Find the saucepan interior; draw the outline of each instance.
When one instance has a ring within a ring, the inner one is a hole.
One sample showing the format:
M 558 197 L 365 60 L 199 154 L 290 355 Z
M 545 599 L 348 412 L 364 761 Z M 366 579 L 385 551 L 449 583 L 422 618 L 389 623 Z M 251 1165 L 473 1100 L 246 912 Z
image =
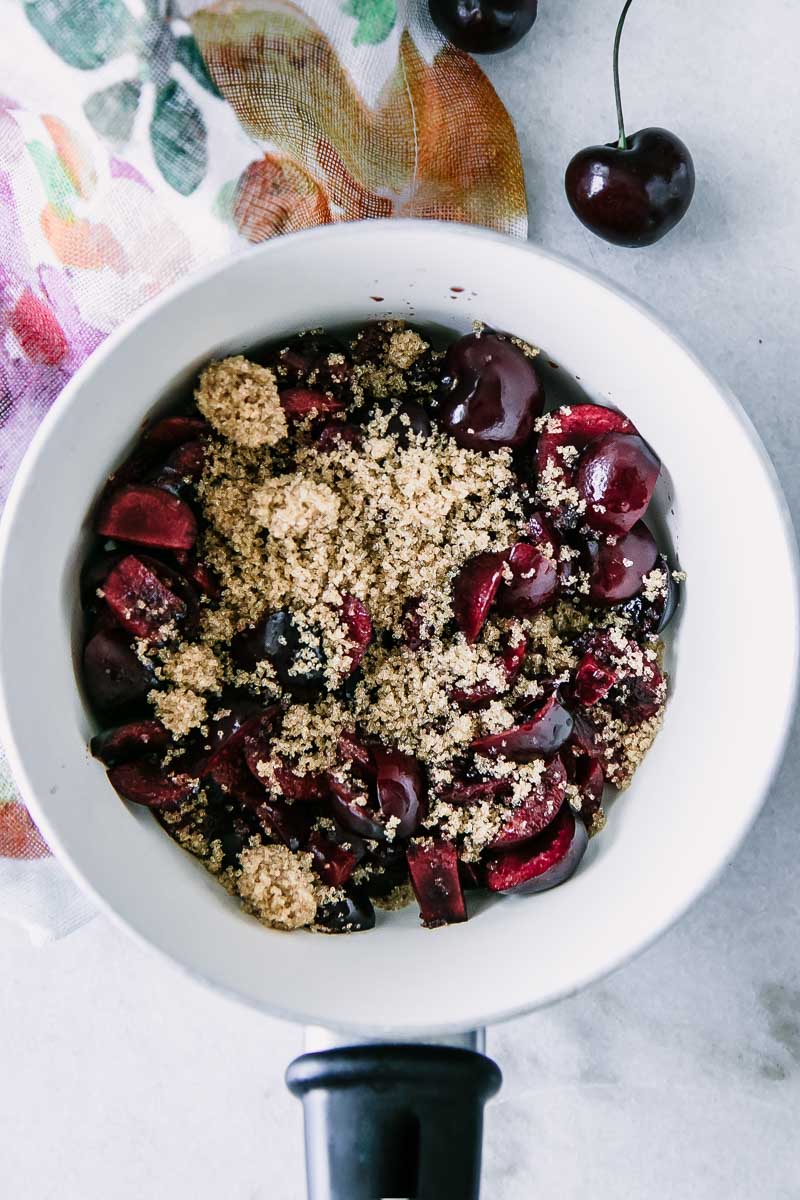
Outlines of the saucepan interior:
M 430 222 L 370 222 L 333 227 L 280 239 L 183 284 L 107 341 L 73 381 L 46 420 L 19 475 L 4 517 L 0 547 L 0 663 L 4 733 L 20 787 L 56 853 L 99 902 L 132 932 L 199 978 L 264 1010 L 330 1026 L 402 1036 L 460 1029 L 513 1015 L 564 995 L 620 964 L 674 921 L 730 858 L 761 805 L 781 752 L 793 703 L 797 654 L 797 600 L 794 543 L 781 496 L 763 449 L 739 408 L 678 341 L 635 302 L 564 261 L 493 234 Z M 85 748 L 93 726 L 76 682 L 76 580 L 88 512 L 105 476 L 130 445 L 142 420 L 182 389 L 208 359 L 314 325 L 345 327 L 384 313 L 448 330 L 465 331 L 476 318 L 541 345 L 547 387 L 562 399 L 588 398 L 624 409 L 668 467 L 657 494 L 657 524 L 689 577 L 670 652 L 672 694 L 664 727 L 630 790 L 614 802 L 604 836 L 594 839 L 580 871 L 566 886 L 532 898 L 477 902 L 468 924 L 435 931 L 420 930 L 414 909 L 380 916 L 371 933 L 336 938 L 269 931 L 247 917 L 200 866 L 166 837 L 148 812 L 119 802 Z M 755 549 L 769 576 L 769 593 L 748 586 L 746 565 Z

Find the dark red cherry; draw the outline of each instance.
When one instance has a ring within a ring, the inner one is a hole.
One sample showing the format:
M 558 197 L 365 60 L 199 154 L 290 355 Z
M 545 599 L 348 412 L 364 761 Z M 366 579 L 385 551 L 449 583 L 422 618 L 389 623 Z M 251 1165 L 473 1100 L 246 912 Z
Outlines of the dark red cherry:
M 577 485 L 580 496 L 586 503 L 585 521 L 592 529 L 617 535 L 627 533 L 645 513 L 653 493 L 660 469 L 660 461 L 643 439 L 636 434 L 610 433 L 590 444 L 581 459 L 577 474 Z
M 111 767 L 107 772 L 109 781 L 121 797 L 132 802 L 154 808 L 175 808 L 197 788 L 197 782 L 192 777 L 171 772 L 146 759 L 141 759 Z
M 430 436 L 432 427 L 430 417 L 424 408 L 417 402 L 409 400 L 399 404 L 387 427 L 387 432 L 394 437 L 401 448 L 408 448 L 412 436 L 418 439 L 424 439 Z
M 531 894 L 547 890 L 564 882 L 574 873 L 581 861 L 588 845 L 588 834 L 583 821 L 577 819 L 569 804 L 563 805 L 557 818 L 544 831 L 531 841 L 491 855 L 486 862 L 486 884 L 490 891 Z
M 544 402 L 544 390 L 532 360 L 506 336 L 489 331 L 464 336 L 448 348 L 445 363 L 445 391 L 440 411 L 442 425 L 461 447 L 489 451 L 504 447 L 521 447 L 532 436 L 535 419 L 541 414 Z
M 169 492 L 153 486 L 127 484 L 115 491 L 103 503 L 95 526 L 99 534 L 116 539 L 164 549 L 187 550 L 192 548 L 197 536 L 197 521 L 192 511 L 185 502 Z
M 315 929 L 333 934 L 366 931 L 374 928 L 376 919 L 373 905 L 365 889 L 361 888 L 350 888 L 343 899 L 329 902 L 319 907 L 314 921 Z
M 130 636 L 121 630 L 110 629 L 96 633 L 89 641 L 84 649 L 84 680 L 91 703 L 102 712 L 112 712 L 126 709 L 144 701 L 156 682 L 152 668 L 142 663 L 132 648 Z
M 573 728 L 573 717 L 558 701 L 555 696 L 551 696 L 540 708 L 530 720 L 523 724 L 496 734 L 487 735 L 477 739 L 470 744 L 478 754 L 493 758 L 504 758 L 519 762 L 528 762 L 538 757 L 549 757 L 555 754 L 570 736 Z
M 231 654 L 235 662 L 244 670 L 251 671 L 262 661 L 270 661 L 282 687 L 299 698 L 308 699 L 325 689 L 324 659 L 322 651 L 317 645 L 305 646 L 301 641 L 300 633 L 290 613 L 283 609 L 272 613 L 265 613 L 259 621 L 236 634 L 231 643 Z M 308 660 L 313 657 L 313 664 Z
M 177 633 L 177 624 L 185 617 L 187 610 L 185 602 L 163 582 L 149 564 L 133 555 L 127 555 L 111 570 L 103 585 L 105 600 L 120 625 L 138 638 L 160 643 Z
M 422 924 L 428 928 L 434 928 L 447 924 L 465 921 L 467 916 L 460 877 L 456 848 L 452 843 L 431 838 L 423 838 L 410 844 L 406 852 L 412 886 L 419 905 Z
M 482 629 L 501 583 L 503 569 L 508 557 L 507 552 L 484 552 L 468 560 L 453 581 L 453 612 L 456 623 L 468 642 L 474 642 Z
M 643 522 L 639 522 L 632 530 L 612 543 L 590 540 L 585 544 L 590 565 L 589 598 L 592 603 L 602 605 L 613 605 L 629 599 L 642 591 L 644 578 L 655 566 L 658 556 L 658 549 L 651 533 Z
M 92 738 L 90 744 L 90 752 L 107 766 L 114 766 L 167 747 L 171 739 L 170 734 L 161 723 L 155 720 L 143 720 L 131 722 L 105 730 Z
M 665 235 L 685 214 L 693 196 L 695 181 L 693 161 L 688 148 L 674 133 L 660 128 L 645 128 L 627 137 L 625 147 L 621 149 L 617 142 L 589 147 L 578 152 L 568 165 L 565 177 L 565 190 L 572 210 L 582 223 L 595 234 L 617 245 L 635 247 L 650 245 Z
M 686 213 L 694 191 L 694 166 L 688 149 L 676 135 L 665 129 L 648 127 L 628 137 L 625 131 L 619 81 L 619 53 L 621 34 L 632 0 L 626 0 L 617 25 L 613 49 L 613 77 L 619 139 L 614 143 L 586 148 L 575 155 L 565 171 L 565 189 L 570 206 L 581 222 L 594 233 L 615 244 L 634 247 L 649 245 L 665 235 Z
M 541 780 L 519 804 L 510 808 L 498 834 L 488 847 L 493 850 L 513 845 L 531 838 L 542 832 L 557 816 L 564 801 L 567 779 L 567 775 L 563 762 L 557 757 L 548 764 Z
M 376 770 L 376 788 L 378 805 L 386 821 L 392 823 L 395 836 L 407 837 L 416 829 L 423 815 L 424 797 L 424 780 L 421 766 L 415 758 L 398 750 L 375 747 L 371 753 Z
M 455 46 L 470 53 L 493 53 L 505 50 L 517 44 L 533 25 L 537 14 L 537 0 L 429 0 L 431 16 L 439 29 Z
M 513 547 L 508 557 L 508 564 L 513 575 L 510 580 L 503 579 L 497 593 L 497 608 L 504 613 L 522 617 L 531 615 L 554 601 L 558 593 L 559 576 L 556 562 L 536 546 L 521 542 Z

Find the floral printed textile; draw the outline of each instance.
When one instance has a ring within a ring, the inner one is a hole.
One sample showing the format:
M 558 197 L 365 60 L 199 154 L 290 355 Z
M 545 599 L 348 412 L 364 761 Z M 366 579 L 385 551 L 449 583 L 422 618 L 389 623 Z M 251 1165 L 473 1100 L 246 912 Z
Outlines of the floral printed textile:
M 475 61 L 444 43 L 421 0 L 75 0 L 7 0 L 0 49 L 0 506 L 31 434 L 66 382 L 113 328 L 160 290 L 197 267 L 273 235 L 334 221 L 398 215 L 462 220 L 525 236 L 525 193 L 517 139 L 507 113 Z M 26 923 L 40 937 L 66 932 L 85 919 L 88 909 L 60 876 L 0 760 L 0 912 Z

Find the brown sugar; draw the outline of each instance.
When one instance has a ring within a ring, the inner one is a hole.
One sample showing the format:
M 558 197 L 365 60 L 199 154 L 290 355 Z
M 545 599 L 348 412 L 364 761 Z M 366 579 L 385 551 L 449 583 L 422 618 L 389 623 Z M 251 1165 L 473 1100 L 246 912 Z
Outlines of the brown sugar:
M 278 392 L 295 368 L 281 356 L 274 371 L 239 356 L 209 365 L 197 386 L 197 406 L 213 428 L 204 441 L 204 466 L 195 491 L 200 530 L 194 552 L 219 583 L 219 593 L 201 600 L 192 619 L 159 648 L 139 646 L 159 685 L 149 695 L 154 712 L 177 741 L 192 734 L 208 751 L 216 726 L 242 700 L 264 725 L 258 736 L 249 732 L 237 752 L 241 775 L 205 782 L 176 813 L 159 818 L 260 921 L 280 929 L 319 928 L 345 892 L 323 887 L 315 868 L 320 845 L 286 836 L 294 845 L 314 844 L 314 854 L 287 849 L 270 821 L 271 808 L 308 831 L 346 851 L 346 815 L 322 804 L 337 787 L 378 822 L 381 841 L 352 835 L 360 857 L 349 881 L 390 911 L 410 902 L 412 887 L 393 873 L 400 818 L 376 811 L 376 785 L 360 774 L 347 744 L 398 750 L 416 759 L 426 784 L 425 810 L 416 838 L 452 841 L 462 863 L 481 863 L 519 807 L 538 795 L 558 813 L 564 790 L 549 799 L 543 756 L 526 763 L 486 756 L 472 742 L 525 724 L 554 693 L 574 712 L 571 689 L 588 640 L 602 634 L 606 667 L 619 679 L 611 699 L 583 709 L 607 782 L 624 789 L 661 727 L 667 686 L 660 683 L 646 720 L 625 719 L 625 701 L 636 714 L 636 691 L 660 678 L 661 642 L 637 632 L 628 613 L 590 607 L 585 563 L 569 534 L 541 547 L 563 572 L 562 599 L 526 616 L 507 616 L 497 596 L 474 643 L 467 640 L 454 621 L 453 588 L 465 563 L 476 555 L 507 550 L 526 535 L 532 507 L 569 508 L 579 528 L 585 506 L 571 482 L 577 449 L 561 445 L 536 481 L 520 480 L 518 454 L 466 449 L 436 426 L 420 435 L 399 405 L 415 397 L 435 411 L 431 367 L 442 359 L 420 334 L 395 321 L 371 324 L 351 341 L 349 355 L 324 352 L 308 370 L 305 382 L 337 398 L 337 379 L 346 379 L 357 432 L 340 415 L 286 422 Z M 280 613 L 291 621 L 292 663 L 238 654 L 236 634 L 253 635 L 263 618 Z M 571 781 L 565 798 L 594 835 L 604 826 L 604 812 Z M 354 634 L 344 614 L 361 602 L 373 629 L 355 672 Z M 643 602 L 655 603 L 667 593 L 668 575 L 658 566 L 644 579 Z M 476 780 L 485 790 L 460 800 L 457 789 Z M 559 432 L 558 416 L 539 421 L 539 431 Z M 510 670 L 507 655 L 522 644 L 521 660 Z M 317 684 L 308 692 L 300 684 L 316 672 Z M 515 578 L 506 560 L 501 587 Z M 572 743 L 563 763 L 573 769 Z
M 219 434 L 238 445 L 251 448 L 274 445 L 287 435 L 287 422 L 280 403 L 276 378 L 272 371 L 256 364 L 239 355 L 213 363 L 202 373 L 196 393 L 197 408 Z
M 240 856 L 241 872 L 237 880 L 237 887 L 246 909 L 272 927 L 290 930 L 310 925 L 317 914 L 317 879 L 311 868 L 312 858 L 310 854 L 293 852 L 283 846 L 257 844 L 242 851 Z

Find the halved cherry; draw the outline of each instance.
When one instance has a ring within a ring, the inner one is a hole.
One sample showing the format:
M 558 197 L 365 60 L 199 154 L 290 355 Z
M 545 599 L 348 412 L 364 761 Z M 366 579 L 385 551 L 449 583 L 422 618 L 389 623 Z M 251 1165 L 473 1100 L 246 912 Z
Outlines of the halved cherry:
M 326 685 L 323 654 L 319 647 L 305 646 L 291 613 L 286 610 L 266 611 L 259 620 L 237 633 L 231 641 L 231 654 L 237 665 L 248 671 L 254 670 L 260 662 L 267 660 L 273 667 L 282 687 L 302 699 L 308 699 L 322 691 Z M 308 663 L 309 656 L 314 658 L 314 666 Z
M 314 922 L 314 929 L 333 934 L 366 931 L 374 928 L 376 919 L 373 905 L 365 889 L 350 887 L 343 898 L 319 906 Z
M 350 779 L 345 780 L 331 771 L 327 778 L 330 795 L 329 804 L 334 817 L 346 828 L 362 837 L 372 840 L 384 841 L 386 837 L 385 819 L 372 802 L 367 785 L 362 780 Z
M 385 820 L 394 822 L 394 834 L 399 837 L 407 837 L 416 829 L 424 813 L 424 780 L 421 766 L 415 758 L 398 750 L 375 747 L 371 753 L 376 769 L 376 788 L 378 805 Z
M 505 644 L 500 657 L 500 663 L 506 678 L 506 683 L 510 686 L 518 676 L 526 656 L 528 646 L 527 639 L 523 636 L 515 640 L 506 635 Z M 486 703 L 502 693 L 489 682 L 479 682 L 469 689 L 455 689 L 449 693 L 449 698 L 464 708 L 474 708 Z
M 567 774 L 561 759 L 556 757 L 547 766 L 540 781 L 520 804 L 509 808 L 499 833 L 490 844 L 489 849 L 493 850 L 509 846 L 530 839 L 543 831 L 557 816 L 562 806 L 566 792 Z
M 629 531 L 610 544 L 604 541 L 586 540 L 586 551 L 590 565 L 589 574 L 589 598 L 594 604 L 607 605 L 616 604 L 631 598 L 641 592 L 644 586 L 644 578 L 655 566 L 658 556 L 658 549 L 650 531 L 643 522 L 639 522 Z
M 581 458 L 576 478 L 579 494 L 586 503 L 585 519 L 589 526 L 599 531 L 619 535 L 627 533 L 643 516 L 650 502 L 660 470 L 660 461 L 647 444 L 637 433 L 609 433 L 592 443 Z
M 503 568 L 507 560 L 507 552 L 485 552 L 475 556 L 467 561 L 456 576 L 453 583 L 453 609 L 455 621 L 469 643 L 476 641 L 487 618 L 502 581 Z
M 357 669 L 373 638 L 373 624 L 369 613 L 363 602 L 355 596 L 350 594 L 345 594 L 342 599 L 341 614 L 348 636 L 348 640 L 352 648 L 350 652 L 350 669 L 351 673 Z
M 91 754 L 108 766 L 114 766 L 167 747 L 171 740 L 170 734 L 159 721 L 153 720 L 132 721 L 103 731 L 91 738 L 90 747 Z
M 154 808 L 174 808 L 187 798 L 197 786 L 196 780 L 188 776 L 176 774 L 147 759 L 140 759 L 111 767 L 107 773 L 110 782 L 120 796 L 132 802 Z
M 281 758 L 273 753 L 269 722 L 261 721 L 245 734 L 242 745 L 245 762 L 256 779 L 264 787 L 269 788 L 274 781 L 284 798 L 294 801 L 315 801 L 323 798 L 327 792 L 326 780 L 322 774 L 314 773 L 298 774 Z
M 558 594 L 559 576 L 556 562 L 538 547 L 525 542 L 518 542 L 512 548 L 507 559 L 512 575 L 511 579 L 502 578 L 496 597 L 498 611 L 519 616 L 530 616 L 542 608 L 554 602 Z
M 311 832 L 313 816 L 309 811 L 301 806 L 289 805 L 279 800 L 263 800 L 254 807 L 255 814 L 268 837 L 283 844 L 293 851 L 297 851 L 306 845 Z M 234 792 L 234 796 L 241 799 L 238 793 Z
M 549 518 L 558 529 L 569 529 L 578 523 L 581 517 L 576 503 L 559 500 L 552 503 L 552 493 L 575 488 L 578 465 L 578 454 L 599 437 L 612 432 L 636 434 L 636 429 L 628 419 L 613 410 L 596 405 L 586 404 L 554 410 L 549 416 L 548 427 L 539 437 L 535 459 L 537 494 Z
M 144 484 L 128 484 L 113 492 L 103 505 L 96 523 L 97 532 L 102 535 L 128 542 L 168 549 L 191 549 L 197 538 L 197 521 L 192 511 L 184 501 L 162 489 Z
M 175 551 L 175 557 L 183 572 L 185 577 L 197 588 L 199 592 L 211 599 L 218 599 L 221 593 L 221 588 L 219 583 L 208 566 L 204 563 L 185 551 Z
M 334 421 L 324 425 L 317 435 L 315 443 L 316 448 L 319 453 L 330 453 L 344 445 L 348 445 L 356 449 L 360 449 L 363 443 L 364 431 L 357 426 Z
M 586 404 L 559 408 L 549 414 L 549 423 L 557 427 L 552 429 L 546 429 L 539 437 L 536 454 L 536 475 L 540 478 L 547 468 L 555 465 L 573 479 L 577 464 L 572 455 L 573 462 L 569 464 L 564 456 L 558 453 L 560 447 L 569 446 L 581 453 L 592 441 L 610 433 L 637 434 L 636 426 L 619 412 L 599 405 Z
M 519 762 L 527 762 L 539 757 L 549 757 L 555 754 L 569 737 L 573 728 L 573 718 L 553 694 L 541 707 L 530 721 L 499 733 L 484 736 L 472 742 L 471 746 L 478 754 L 493 758 L 503 758 Z
M 162 583 L 157 573 L 136 556 L 128 555 L 113 568 L 106 579 L 103 588 L 106 602 L 121 626 L 137 637 L 161 643 L 171 630 L 173 634 L 177 632 L 176 623 L 181 622 L 187 613 L 187 606 L 182 599 Z
M 301 387 L 292 387 L 279 391 L 279 399 L 285 415 L 289 421 L 297 421 L 310 417 L 326 416 L 343 411 L 348 407 L 344 401 L 325 392 Z
M 502 851 L 495 852 L 485 861 L 486 885 L 493 892 L 531 894 L 547 890 L 564 882 L 574 873 L 581 861 L 588 845 L 588 835 L 584 823 L 576 817 L 569 805 L 563 805 L 557 818 L 544 831 L 531 841 Z
M 195 442 L 210 431 L 209 424 L 200 418 L 185 416 L 174 416 L 161 419 L 145 430 L 142 439 L 143 444 L 161 450 L 168 450 L 186 443 Z
M 618 677 L 617 672 L 599 662 L 593 654 L 588 653 L 583 656 L 576 669 L 570 689 L 570 697 L 583 706 L 590 707 L 603 699 L 616 682 Z
M 501 795 L 510 791 L 514 781 L 508 777 L 484 779 L 456 781 L 452 785 L 438 793 L 438 798 L 445 802 L 453 804 L 468 805 Z
M 445 363 L 445 392 L 440 411 L 441 424 L 460 446 L 487 451 L 503 447 L 520 447 L 532 436 L 535 421 L 544 406 L 544 389 L 532 360 L 506 335 L 487 330 L 462 337 L 448 348 Z
M 447 924 L 466 921 L 467 916 L 459 872 L 459 866 L 456 848 L 453 843 L 431 838 L 425 838 L 409 844 L 406 854 L 412 886 L 420 908 L 421 923 L 427 928 L 435 928 Z
M 308 849 L 312 852 L 314 868 L 324 883 L 334 887 L 339 887 L 345 884 L 350 877 L 358 862 L 358 857 L 352 848 L 348 848 L 330 839 L 321 831 L 313 831 L 308 840 Z
M 84 680 L 89 697 L 93 705 L 102 712 L 111 712 L 129 708 L 145 701 L 148 694 L 157 684 L 152 668 L 141 662 L 131 646 L 129 634 L 117 629 L 109 629 L 95 634 L 86 645 L 83 658 Z

